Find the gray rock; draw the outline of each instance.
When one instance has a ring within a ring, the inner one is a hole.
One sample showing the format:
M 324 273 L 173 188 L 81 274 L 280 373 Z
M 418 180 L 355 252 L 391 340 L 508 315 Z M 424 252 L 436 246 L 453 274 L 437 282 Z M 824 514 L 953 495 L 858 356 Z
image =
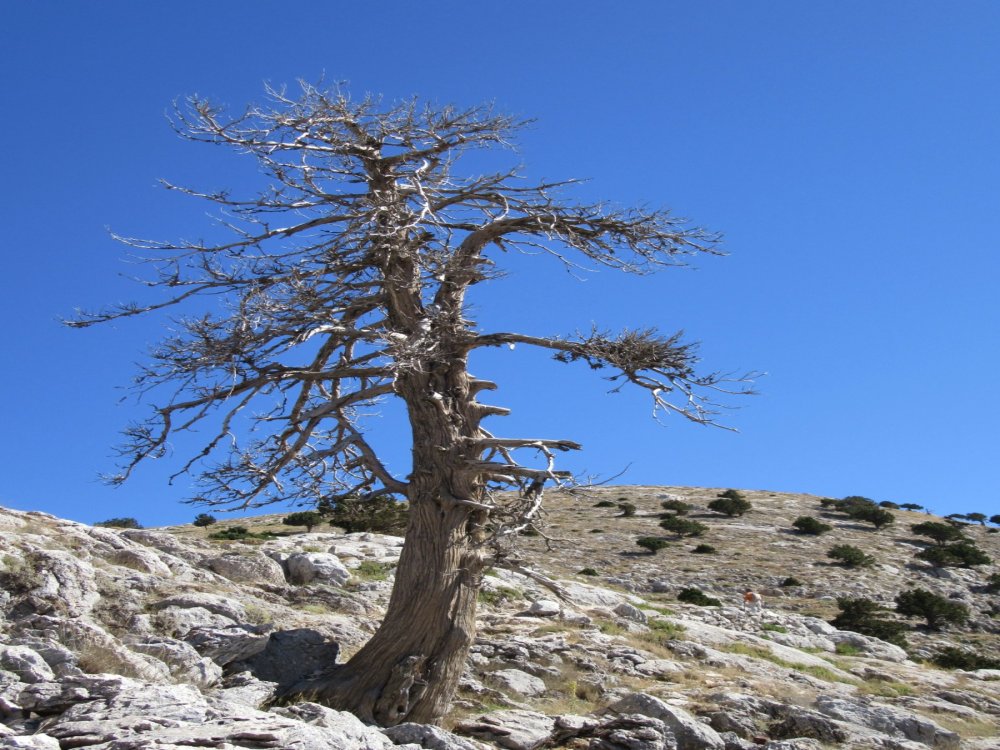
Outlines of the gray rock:
M 27 683 L 49 682 L 55 680 L 55 674 L 41 655 L 27 646 L 15 645 L 8 646 L 0 644 L 0 669 L 14 673 L 20 682 Z
M 821 695 L 816 702 L 817 709 L 824 714 L 839 721 L 866 727 L 890 736 L 906 738 L 932 747 L 950 750 L 959 748 L 961 741 L 959 735 L 938 725 L 930 720 L 895 707 L 876 703 L 872 701 L 850 700 L 828 695 Z
M 671 729 L 676 738 L 679 750 L 724 750 L 725 743 L 715 730 L 703 724 L 695 717 L 683 709 L 672 706 L 653 696 L 642 693 L 631 693 L 610 706 L 610 710 L 620 714 L 639 714 L 658 719 Z
M 187 640 L 187 635 L 194 630 L 203 629 L 215 629 L 222 630 L 235 626 L 234 620 L 219 614 L 215 614 L 201 607 L 166 607 L 156 612 L 155 619 L 156 629 L 169 635 Z
M 212 691 L 211 695 L 222 701 L 256 709 L 263 706 L 274 698 L 277 690 L 277 683 L 258 680 L 250 673 L 245 671 L 229 675 L 223 678 L 222 686 Z
M 310 726 L 324 729 L 324 739 L 331 742 L 333 747 L 360 750 L 388 750 L 396 746 L 394 742 L 377 729 L 366 725 L 351 713 L 332 709 L 313 703 L 301 703 L 290 706 L 271 708 L 270 713 L 296 720 Z
M 201 656 L 193 646 L 186 642 L 166 637 L 130 637 L 125 641 L 130 649 L 156 658 L 165 663 L 169 669 L 171 674 L 177 681 L 192 684 L 202 688 L 214 685 L 222 676 L 222 668 L 209 658 Z
M 281 691 L 310 676 L 327 670 L 334 666 L 339 652 L 339 645 L 313 629 L 303 628 L 275 632 L 271 634 L 264 649 L 248 659 L 232 664 L 231 669 L 237 671 L 248 671 L 260 680 L 278 683 Z
M 163 598 L 152 604 L 150 608 L 154 610 L 161 610 L 167 608 L 201 608 L 213 614 L 219 615 L 235 622 L 245 622 L 249 619 L 245 606 L 235 598 L 214 594 L 198 592 L 193 592 Z
M 647 615 L 635 606 L 627 602 L 622 602 L 613 609 L 614 613 L 628 620 L 642 624 L 646 624 L 647 620 Z
M 187 633 L 184 640 L 195 648 L 198 653 L 211 659 L 222 667 L 234 662 L 244 661 L 264 650 L 270 638 L 270 628 L 250 625 L 232 625 L 224 628 L 206 627 L 194 628 Z
M 874 658 L 897 663 L 905 662 L 908 658 L 908 654 L 904 649 L 876 638 L 849 631 L 837 631 L 827 636 L 836 644 L 846 644 Z
M 28 635 L 19 635 L 11 639 L 11 645 L 19 645 L 27 647 L 38 653 L 57 677 L 80 674 L 81 672 L 78 666 L 78 656 L 71 650 L 52 638 L 40 637 L 35 637 Z
M 460 737 L 439 727 L 429 725 L 410 723 L 405 723 L 381 730 L 385 735 L 397 745 L 411 744 L 427 750 L 481 750 L 482 745 Z
M 339 587 L 343 586 L 350 579 L 350 571 L 344 566 L 336 555 L 329 553 L 321 553 L 310 552 L 292 554 L 283 562 L 287 568 L 289 581 L 296 584 L 306 584 L 317 582 Z
M 460 722 L 454 729 L 457 734 L 475 737 L 509 750 L 532 750 L 548 739 L 555 725 L 555 720 L 543 714 L 527 710 L 513 709 L 511 710 L 495 712 Z
M 517 669 L 505 669 L 488 673 L 487 680 L 498 686 L 506 692 L 512 692 L 524 696 L 530 697 L 542 695 L 546 692 L 547 688 L 543 680 Z
M 173 574 L 171 570 L 159 557 L 156 553 L 141 547 L 118 549 L 107 557 L 108 561 L 116 565 L 122 566 L 161 578 L 170 578 Z
M 546 599 L 538 599 L 533 601 L 526 613 L 531 616 L 542 617 L 557 617 L 561 611 L 561 605 L 557 601 Z
M 61 746 L 59 742 L 56 738 L 46 735 L 37 735 L 25 736 L 0 736 L 0 748 L 7 750 L 60 750 Z
M 206 565 L 214 572 L 234 582 L 261 585 L 285 585 L 284 573 L 281 565 L 262 553 L 254 552 L 249 554 L 230 553 L 207 560 Z

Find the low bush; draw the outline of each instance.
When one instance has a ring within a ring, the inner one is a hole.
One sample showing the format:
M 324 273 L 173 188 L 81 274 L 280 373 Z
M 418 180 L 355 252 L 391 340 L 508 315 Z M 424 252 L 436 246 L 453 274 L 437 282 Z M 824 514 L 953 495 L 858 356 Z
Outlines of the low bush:
M 796 587 L 804 585 L 804 583 L 798 579 L 793 576 L 789 576 L 784 579 L 780 584 L 781 587 Z
M 289 515 L 282 520 L 282 524 L 290 526 L 305 526 L 307 533 L 311 533 L 312 529 L 322 521 L 322 515 L 316 511 L 301 511 Z
M 598 571 L 591 567 L 583 567 L 578 573 L 579 575 L 590 576 L 599 576 Z
M 881 507 L 887 509 L 900 509 L 901 507 L 900 505 L 894 502 L 890 501 L 882 501 L 877 504 Z
M 915 557 L 930 563 L 936 567 L 956 567 L 967 568 L 979 565 L 989 564 L 992 560 L 984 551 L 970 541 L 963 541 L 945 545 L 929 547 L 917 553 Z
M 693 506 L 680 500 L 671 499 L 661 502 L 661 506 L 664 510 L 673 511 L 678 515 L 685 515 L 691 510 Z
M 637 508 L 634 504 L 626 502 L 624 503 L 619 503 L 618 508 L 622 511 L 620 516 L 627 517 L 632 517 L 635 515 Z
M 812 516 L 799 516 L 791 525 L 801 533 L 812 535 L 819 535 L 831 531 L 833 527 L 829 524 L 827 524 Z
M 899 506 L 903 509 L 914 511 L 919 511 L 924 509 L 922 505 L 914 503 L 903 503 Z
M 119 528 L 130 529 L 143 529 L 142 525 L 134 518 L 130 517 L 121 517 L 117 518 L 114 518 L 92 524 L 97 527 Z
M 609 500 L 602 500 L 596 503 L 595 503 L 594 507 L 602 508 L 611 507 L 615 507 L 615 503 Z
M 753 508 L 752 504 L 741 496 L 737 497 L 721 496 L 709 503 L 707 507 L 711 510 L 718 513 L 723 514 L 731 518 L 741 516 Z
M 915 534 L 929 538 L 939 545 L 943 545 L 952 542 L 960 541 L 966 539 L 960 528 L 944 523 L 929 521 L 910 525 L 910 530 Z
M 938 666 L 949 669 L 959 669 L 970 671 L 981 669 L 1000 669 L 1000 659 L 968 651 L 955 647 L 945 647 L 932 657 L 931 661 Z
M 270 532 L 264 532 L 256 533 L 249 531 L 245 526 L 235 525 L 209 534 L 208 538 L 213 540 L 232 541 L 247 540 L 254 539 L 267 540 L 276 538 L 276 535 Z
M 215 524 L 218 520 L 212 515 L 207 513 L 197 514 L 192 524 L 197 527 L 206 527 Z
M 682 602 L 702 606 L 721 606 L 721 602 L 717 599 L 707 595 L 699 589 L 694 587 L 688 587 L 683 589 L 677 594 L 677 599 Z
M 902 592 L 895 599 L 897 613 L 910 617 L 924 618 L 928 627 L 933 630 L 941 630 L 944 625 L 951 624 L 961 625 L 968 621 L 969 611 L 965 605 L 951 600 L 924 589 L 918 588 Z
M 636 544 L 640 547 L 646 550 L 651 554 L 655 555 L 659 550 L 669 546 L 669 542 L 661 537 L 653 537 L 647 536 L 645 537 L 641 537 L 636 540 Z
M 841 612 L 830 622 L 834 627 L 874 637 L 905 648 L 906 644 L 904 633 L 907 629 L 906 625 L 895 620 L 883 619 L 881 615 L 889 613 L 887 609 L 872 599 L 841 597 L 836 599 Z
M 713 554 L 717 551 L 715 547 L 711 545 L 707 544 L 698 544 L 692 551 L 693 553 L 698 554 Z
M 682 537 L 687 536 L 694 537 L 701 536 L 708 531 L 708 527 L 700 522 L 676 516 L 667 516 L 660 521 L 660 527 Z
M 347 533 L 362 532 L 370 532 L 399 535 L 405 531 L 408 519 L 408 503 L 399 502 L 387 497 L 359 498 L 350 496 L 331 503 L 320 503 L 317 510 L 329 518 L 329 525 L 344 529 Z
M 866 567 L 873 565 L 875 561 L 875 558 L 865 553 L 860 549 L 854 546 L 845 544 L 832 547 L 827 553 L 827 557 L 835 560 L 849 568 Z

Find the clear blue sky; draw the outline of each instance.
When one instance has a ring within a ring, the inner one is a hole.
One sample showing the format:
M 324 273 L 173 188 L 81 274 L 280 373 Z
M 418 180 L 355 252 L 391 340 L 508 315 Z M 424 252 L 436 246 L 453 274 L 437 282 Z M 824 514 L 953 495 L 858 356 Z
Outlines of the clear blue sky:
M 724 235 L 729 257 L 639 280 L 599 273 L 578 284 L 550 264 L 525 264 L 481 297 L 482 317 L 507 330 L 553 335 L 591 327 L 654 324 L 700 339 L 707 369 L 765 370 L 758 396 L 728 417 L 737 434 L 672 421 L 658 426 L 641 396 L 613 395 L 587 368 L 562 366 L 521 353 L 477 362 L 477 373 L 502 383 L 495 400 L 514 409 L 514 416 L 493 425 L 501 435 L 577 438 L 588 450 L 568 466 L 607 477 L 631 465 L 619 482 L 769 489 L 923 503 L 938 512 L 998 512 L 1000 213 L 1000 2 L 721 2 L 435 2 L 329 3 L 52 1 L 5 3 L 0 40 L 6 146 L 1 206 L 6 238 L 2 284 L 2 390 L 0 503 L 89 521 L 126 514 L 149 525 L 190 520 L 199 509 L 179 504 L 187 487 L 165 485 L 168 466 L 150 466 L 122 489 L 105 488 L 95 477 L 115 467 L 111 452 L 121 427 L 140 413 L 121 389 L 166 324 L 156 318 L 77 332 L 60 326 L 59 317 L 133 297 L 121 251 L 105 231 L 160 238 L 197 235 L 206 228 L 205 207 L 155 188 L 157 177 L 206 188 L 239 187 L 242 164 L 219 150 L 179 141 L 163 119 L 172 99 L 197 92 L 237 106 L 261 97 L 263 81 L 345 80 L 353 91 L 465 104 L 494 101 L 498 108 L 538 120 L 525 132 L 518 157 L 533 176 L 590 178 L 579 197 L 666 206 Z M 383 440 L 398 464 L 406 448 L 388 434 Z

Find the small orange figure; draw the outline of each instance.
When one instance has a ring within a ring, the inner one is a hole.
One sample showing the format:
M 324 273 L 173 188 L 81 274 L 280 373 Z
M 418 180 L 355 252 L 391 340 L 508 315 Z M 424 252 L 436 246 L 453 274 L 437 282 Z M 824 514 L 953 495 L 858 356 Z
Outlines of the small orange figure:
M 763 611 L 763 603 L 761 595 L 747 588 L 743 595 L 743 609 L 754 609 L 758 611 Z

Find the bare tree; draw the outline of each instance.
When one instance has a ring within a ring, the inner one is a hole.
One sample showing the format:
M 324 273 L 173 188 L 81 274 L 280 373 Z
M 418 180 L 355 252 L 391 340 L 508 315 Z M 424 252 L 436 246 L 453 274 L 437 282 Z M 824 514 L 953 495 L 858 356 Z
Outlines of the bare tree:
M 409 500 L 409 526 L 386 616 L 379 630 L 352 659 L 297 690 L 381 725 L 435 721 L 446 711 L 474 638 L 476 601 L 485 565 L 519 566 L 512 547 L 518 534 L 538 519 L 545 486 L 567 478 L 555 465 L 555 453 L 581 447 L 572 440 L 498 437 L 483 426 L 484 418 L 509 412 L 476 399 L 496 384 L 469 375 L 468 356 L 479 348 L 518 344 L 550 350 L 559 360 L 608 369 L 610 380 L 648 390 L 655 411 L 676 414 L 701 424 L 715 424 L 715 394 L 746 391 L 741 379 L 696 374 L 694 345 L 650 328 L 564 337 L 481 330 L 466 317 L 466 293 L 472 285 L 494 278 L 503 253 L 528 249 L 551 254 L 568 264 L 587 263 L 637 274 L 682 263 L 684 256 L 716 252 L 716 238 L 663 211 L 574 204 L 561 198 L 569 183 L 524 184 L 515 170 L 466 176 L 455 169 L 463 153 L 505 145 L 523 123 L 485 108 L 425 107 L 414 101 L 389 106 L 304 84 L 299 97 L 268 88 L 268 104 L 234 117 L 198 96 L 176 110 L 177 131 L 190 140 L 229 147 L 256 160 L 268 186 L 250 198 L 165 185 L 218 206 L 228 238 L 220 242 L 156 242 L 121 237 L 155 270 L 146 283 L 167 294 L 152 304 L 132 304 L 81 315 L 70 324 L 81 327 L 194 302 L 196 313 L 178 319 L 137 378 L 138 389 L 167 394 L 146 422 L 128 428 L 119 483 L 143 460 L 163 454 L 171 434 L 212 426 L 203 448 L 177 471 L 198 477 L 200 502 L 246 509 L 273 502 L 312 503 L 357 497 Z M 388 397 L 402 400 L 412 429 L 412 466 L 407 477 L 393 474 L 365 436 L 369 406 Z

